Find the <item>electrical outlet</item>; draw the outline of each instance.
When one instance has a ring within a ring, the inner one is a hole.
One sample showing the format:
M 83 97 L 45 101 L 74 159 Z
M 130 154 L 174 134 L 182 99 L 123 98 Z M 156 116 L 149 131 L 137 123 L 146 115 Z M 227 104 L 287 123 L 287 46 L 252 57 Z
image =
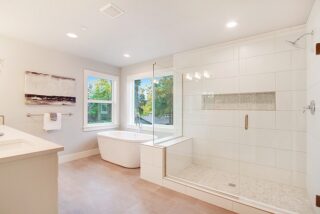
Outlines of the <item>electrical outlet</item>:
M 316 195 L 316 207 L 320 207 L 320 195 Z

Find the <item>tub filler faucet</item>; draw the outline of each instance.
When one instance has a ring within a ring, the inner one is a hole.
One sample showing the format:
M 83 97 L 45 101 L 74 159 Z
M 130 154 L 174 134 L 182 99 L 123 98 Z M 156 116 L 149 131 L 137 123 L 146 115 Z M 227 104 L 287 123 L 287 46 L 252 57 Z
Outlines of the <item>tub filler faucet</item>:
M 4 125 L 4 115 L 0 115 L 0 127 Z M 5 135 L 3 134 L 5 133 L 1 132 L 1 130 L 0 128 L 0 137 Z
M 141 131 L 142 125 L 141 127 L 141 122 L 140 113 L 137 113 L 136 115 L 135 124 L 138 128 L 138 132 L 140 133 Z

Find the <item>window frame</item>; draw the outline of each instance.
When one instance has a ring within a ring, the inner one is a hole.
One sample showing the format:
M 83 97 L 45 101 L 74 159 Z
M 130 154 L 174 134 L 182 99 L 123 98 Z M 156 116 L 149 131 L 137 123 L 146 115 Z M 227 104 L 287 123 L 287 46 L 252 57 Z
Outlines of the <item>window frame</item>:
M 104 73 L 97 72 L 90 70 L 84 70 L 84 101 L 83 99 L 84 107 L 83 130 L 86 131 L 91 131 L 118 128 L 119 126 L 119 77 L 117 76 Z M 111 101 L 99 100 L 89 100 L 88 97 L 88 77 L 90 76 L 108 80 L 112 81 L 112 97 Z M 112 106 L 112 109 L 111 122 L 105 123 L 99 123 L 89 124 L 88 121 L 88 104 L 90 103 L 104 103 L 108 104 L 109 102 Z
M 137 80 L 149 78 L 153 79 L 153 76 L 151 72 L 144 72 L 146 73 L 141 73 L 128 76 L 127 79 L 127 96 L 128 94 L 127 100 L 128 106 L 127 113 L 128 117 L 127 128 L 133 129 L 137 129 L 139 128 L 135 125 L 134 118 L 135 120 L 134 107 L 134 84 L 135 80 Z M 145 124 L 141 124 L 142 129 L 145 130 L 149 131 L 153 130 L 153 125 L 159 131 L 167 132 L 171 132 L 174 130 L 175 124 L 175 120 L 174 120 L 172 125 L 153 124 L 153 120 L 151 125 Z M 166 69 L 161 71 L 156 71 L 157 75 L 154 76 L 159 77 L 168 76 L 172 75 L 175 82 L 174 73 L 171 69 Z M 175 109 L 174 107 L 175 103 L 173 103 L 173 110 L 174 110 L 173 114 L 175 114 Z M 173 87 L 173 95 L 174 93 L 175 87 Z M 152 110 L 152 115 L 154 112 L 154 110 Z M 154 106 L 154 103 L 151 105 Z

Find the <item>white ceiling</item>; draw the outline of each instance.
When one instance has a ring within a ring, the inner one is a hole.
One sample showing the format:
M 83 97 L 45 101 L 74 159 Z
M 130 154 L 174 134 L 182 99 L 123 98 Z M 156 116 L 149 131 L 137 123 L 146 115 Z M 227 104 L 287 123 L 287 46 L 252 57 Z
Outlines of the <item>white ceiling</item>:
M 127 12 L 119 18 L 113 19 L 99 12 L 99 9 L 111 1 L 105 0 L 0 0 L 0 34 L 21 39 L 41 45 L 89 58 L 101 61 L 118 66 L 123 66 L 178 52 L 260 33 L 297 25 L 305 23 L 312 7 L 314 0 L 112 0 L 116 5 Z M 234 29 L 226 29 L 225 25 L 228 20 L 236 20 L 240 25 Z M 68 32 L 74 32 L 80 36 L 76 39 L 70 39 L 64 35 Z M 123 53 L 130 53 L 133 57 L 127 58 L 123 57 Z M 81 30 L 81 26 L 87 26 L 87 31 Z

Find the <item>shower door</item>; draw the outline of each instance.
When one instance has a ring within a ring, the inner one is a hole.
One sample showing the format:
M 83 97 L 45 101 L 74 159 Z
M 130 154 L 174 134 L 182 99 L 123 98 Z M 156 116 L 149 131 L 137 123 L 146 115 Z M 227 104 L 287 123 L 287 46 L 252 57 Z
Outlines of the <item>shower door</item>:
M 306 40 L 300 36 L 305 34 L 307 30 L 303 27 L 297 27 L 245 39 L 183 52 L 174 55 L 173 64 L 176 72 L 183 74 L 181 87 L 182 93 L 182 125 L 184 140 L 166 149 L 167 158 L 166 163 L 166 176 L 212 191 L 232 195 L 242 202 L 276 209 L 279 214 L 284 210 L 301 213 L 312 213 L 312 207 L 307 192 L 307 164 L 306 115 L 302 110 L 306 103 L 307 78 L 306 53 L 314 53 L 314 46 L 306 47 Z M 292 46 L 286 41 L 294 41 L 299 38 L 299 46 Z

